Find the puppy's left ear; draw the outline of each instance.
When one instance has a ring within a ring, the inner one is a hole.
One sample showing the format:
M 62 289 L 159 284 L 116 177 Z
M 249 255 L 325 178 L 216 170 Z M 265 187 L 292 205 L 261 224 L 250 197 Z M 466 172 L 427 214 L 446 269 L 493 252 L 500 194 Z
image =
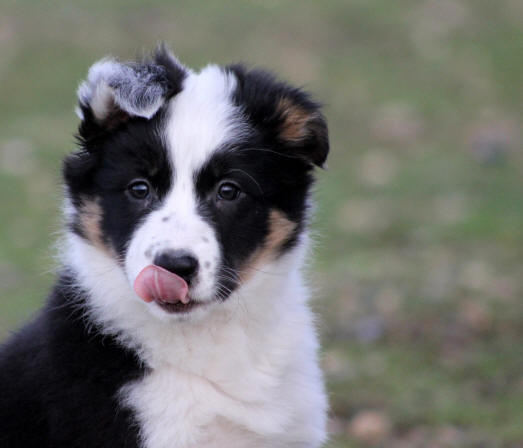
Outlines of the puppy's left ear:
M 277 137 L 285 147 L 287 152 L 306 161 L 308 163 L 324 168 L 329 150 L 329 144 L 327 123 L 317 104 L 313 102 L 302 91 L 294 91 L 294 95 L 284 96 L 279 99 L 276 106 L 276 110 L 278 118 L 277 133 Z

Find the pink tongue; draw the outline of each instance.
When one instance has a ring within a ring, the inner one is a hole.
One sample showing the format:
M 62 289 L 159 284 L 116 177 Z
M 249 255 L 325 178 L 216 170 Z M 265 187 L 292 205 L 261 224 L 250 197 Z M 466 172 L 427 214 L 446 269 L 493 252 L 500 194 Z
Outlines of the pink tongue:
M 135 292 L 147 303 L 158 300 L 170 303 L 176 303 L 180 301 L 185 304 L 189 303 L 188 290 L 188 285 L 182 278 L 175 274 L 170 272 L 165 269 L 155 265 L 148 265 L 138 275 L 135 280 L 134 285 Z

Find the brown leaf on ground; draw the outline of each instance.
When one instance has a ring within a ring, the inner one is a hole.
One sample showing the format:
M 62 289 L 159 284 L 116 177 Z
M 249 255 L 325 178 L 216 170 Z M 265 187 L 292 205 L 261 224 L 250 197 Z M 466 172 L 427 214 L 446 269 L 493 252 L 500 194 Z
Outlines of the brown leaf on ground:
M 488 330 L 492 324 L 492 317 L 485 305 L 472 299 L 463 301 L 460 307 L 460 319 L 463 323 L 474 331 L 481 332 Z
M 392 428 L 392 424 L 390 418 L 384 413 L 380 411 L 366 410 L 356 414 L 349 423 L 347 430 L 349 435 L 364 444 L 373 445 L 381 443 L 390 435 Z

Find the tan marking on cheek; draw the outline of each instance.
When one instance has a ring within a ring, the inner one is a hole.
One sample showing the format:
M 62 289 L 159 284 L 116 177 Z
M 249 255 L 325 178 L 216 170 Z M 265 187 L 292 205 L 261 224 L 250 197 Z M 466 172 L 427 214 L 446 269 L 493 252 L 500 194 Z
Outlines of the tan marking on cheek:
M 294 142 L 298 142 L 304 139 L 310 133 L 309 126 L 309 122 L 316 118 L 316 114 L 307 111 L 293 103 L 288 98 L 282 98 L 279 102 L 277 107 L 283 118 L 283 123 L 279 135 L 284 140 Z
M 276 210 L 272 210 L 269 215 L 269 231 L 262 246 L 253 253 L 244 264 L 240 270 L 241 281 L 245 281 L 254 274 L 259 267 L 275 258 L 278 250 L 282 247 L 284 243 L 288 241 L 296 228 L 297 224 L 287 219 L 285 215 L 280 211 Z
M 79 217 L 80 227 L 84 235 L 94 246 L 107 252 L 112 252 L 112 250 L 104 243 L 101 228 L 101 224 L 103 213 L 99 204 L 94 200 L 85 200 L 79 210 Z

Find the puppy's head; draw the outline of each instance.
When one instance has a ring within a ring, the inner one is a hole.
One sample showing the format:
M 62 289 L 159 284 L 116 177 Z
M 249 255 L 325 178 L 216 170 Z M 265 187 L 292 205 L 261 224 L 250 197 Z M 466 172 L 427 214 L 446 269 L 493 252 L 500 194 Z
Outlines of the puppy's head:
M 208 66 L 197 74 L 184 67 L 163 47 L 149 60 L 127 63 L 106 59 L 94 64 L 79 89 L 79 150 L 65 159 L 64 174 L 69 202 L 68 224 L 70 231 L 118 265 L 137 294 L 147 305 L 154 314 L 189 314 L 193 309 L 224 301 L 262 267 L 292 251 L 300 241 L 307 220 L 307 199 L 312 182 L 313 168 L 324 164 L 328 151 L 327 127 L 317 105 L 302 91 L 279 82 L 264 71 L 248 71 L 240 66 Z

